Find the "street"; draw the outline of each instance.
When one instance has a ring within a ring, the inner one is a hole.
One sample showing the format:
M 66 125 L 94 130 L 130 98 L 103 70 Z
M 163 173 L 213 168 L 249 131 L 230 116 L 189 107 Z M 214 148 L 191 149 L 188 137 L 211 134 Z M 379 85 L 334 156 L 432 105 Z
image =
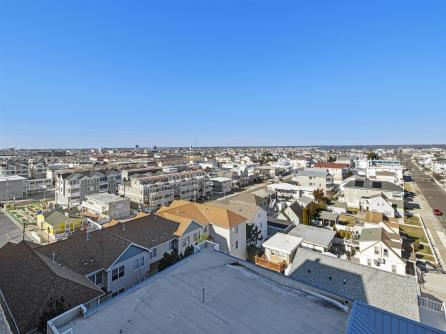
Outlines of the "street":
M 404 161 L 406 165 L 410 170 L 413 178 L 419 188 L 423 194 L 428 203 L 431 208 L 439 208 L 443 212 L 443 216 L 437 217 L 441 224 L 444 230 L 446 230 L 446 192 L 437 185 L 433 180 L 431 176 L 423 172 L 420 172 L 418 167 L 411 161 L 405 157 Z

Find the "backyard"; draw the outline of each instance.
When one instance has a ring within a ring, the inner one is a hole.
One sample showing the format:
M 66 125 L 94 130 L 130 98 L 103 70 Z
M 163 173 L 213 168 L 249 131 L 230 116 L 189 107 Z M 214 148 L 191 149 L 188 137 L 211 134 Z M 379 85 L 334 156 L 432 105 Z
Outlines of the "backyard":
M 23 205 L 19 205 L 11 206 L 6 209 L 6 212 L 14 218 L 18 222 L 21 224 L 26 224 L 28 225 L 37 223 L 37 212 L 41 211 L 45 211 L 48 207 L 49 203 L 48 201 L 40 201 L 29 204 Z
M 416 226 L 421 227 L 421 222 L 419 218 L 420 217 L 414 216 L 405 216 L 405 224 L 412 225 Z

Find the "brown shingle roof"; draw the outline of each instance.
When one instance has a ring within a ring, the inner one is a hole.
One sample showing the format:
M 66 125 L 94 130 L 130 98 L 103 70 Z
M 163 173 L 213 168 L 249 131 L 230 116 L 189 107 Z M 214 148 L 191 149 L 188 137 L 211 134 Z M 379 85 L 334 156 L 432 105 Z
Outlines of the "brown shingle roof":
M 75 271 L 85 275 L 101 269 L 107 269 L 122 253 L 132 242 L 148 249 L 175 238 L 174 234 L 178 227 L 178 223 L 152 215 L 138 218 L 129 221 L 117 224 L 111 227 L 89 233 L 88 240 L 86 233 L 82 232 L 77 233 L 65 240 L 39 247 L 38 251 L 51 259 L 54 253 L 55 262 L 59 262 Z

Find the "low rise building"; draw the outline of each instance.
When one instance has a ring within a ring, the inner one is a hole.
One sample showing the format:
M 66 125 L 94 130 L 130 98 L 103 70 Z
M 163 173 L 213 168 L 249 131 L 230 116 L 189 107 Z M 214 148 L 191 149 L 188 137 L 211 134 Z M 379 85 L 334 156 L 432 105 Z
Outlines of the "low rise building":
M 381 227 L 374 228 L 363 228 L 359 238 L 359 252 L 358 256 L 361 264 L 373 267 L 390 272 L 402 275 L 406 275 L 406 261 L 402 257 L 402 243 L 399 234 L 388 232 Z
M 15 175 L 10 176 L 0 176 L 0 201 L 8 201 L 21 199 L 26 198 L 27 179 L 21 176 Z
M 324 163 L 318 163 L 313 166 L 315 168 L 325 170 L 329 172 L 329 174 L 333 176 L 333 179 L 334 183 L 339 184 L 346 178 L 349 172 L 349 165 L 344 163 L 328 162 Z
M 401 204 L 403 200 L 404 191 L 402 187 L 387 181 L 375 181 L 368 179 L 355 179 L 344 185 L 343 201 L 347 203 L 348 207 L 361 208 L 361 203 L 364 204 L 364 200 L 370 200 L 371 197 L 378 196 L 383 194 L 388 201 L 400 201 Z M 396 205 L 396 211 L 398 211 L 398 203 L 392 203 Z
M 323 190 L 326 195 L 332 192 L 334 188 L 334 178 L 326 169 L 306 168 L 307 169 L 297 171 L 294 175 L 293 180 L 297 182 L 299 185 L 312 191 L 319 189 Z
M 218 252 L 207 246 L 167 270 L 140 284 L 132 291 L 93 311 L 82 312 L 82 306 L 77 306 L 48 322 L 48 333 L 53 334 L 71 331 L 75 333 L 115 333 L 120 331 L 132 333 L 154 329 L 168 333 L 203 333 L 211 331 L 216 334 L 231 333 L 278 333 L 301 332 L 316 334 L 344 332 L 349 314 L 335 301 L 307 291 L 306 287 L 283 276 L 240 260 L 236 266 L 234 258 Z
M 256 264 L 267 268 L 271 269 L 278 268 L 275 271 L 283 272 L 284 270 L 293 260 L 298 247 L 300 246 L 303 241 L 303 239 L 292 235 L 280 233 L 275 233 L 272 237 L 265 241 L 262 245 L 265 251 L 263 258 L 256 259 Z
M 232 179 L 227 177 L 217 177 L 209 179 L 212 183 L 212 192 L 217 194 L 221 194 L 225 195 L 230 193 L 232 189 Z
M 379 178 L 379 173 L 384 172 L 391 172 L 396 176 L 397 180 L 397 184 L 401 186 L 404 184 L 403 171 L 400 161 L 396 160 L 372 160 L 362 159 L 356 161 L 356 167 L 358 174 L 367 178 Z
M 176 199 L 192 200 L 196 200 L 208 198 L 212 192 L 212 184 L 205 172 L 199 170 L 194 171 L 187 171 L 179 173 L 166 174 L 162 175 L 137 177 L 128 182 L 123 183 L 119 187 L 119 195 L 128 198 L 139 209 L 147 210 L 151 212 L 155 211 L 161 207 L 167 205 Z
M 267 220 L 268 200 L 253 193 L 248 192 L 244 192 L 240 194 L 211 202 L 210 204 L 225 208 L 246 218 L 247 224 L 251 224 L 257 227 L 261 234 L 262 239 L 258 241 L 258 245 L 265 241 L 268 235 L 268 224 Z
M 105 193 L 98 194 L 94 194 L 85 196 L 86 198 L 82 203 L 82 209 L 91 212 L 98 215 L 103 215 L 108 217 L 112 219 L 120 219 L 125 218 L 130 216 L 130 200 L 127 198 L 123 198 L 113 194 Z
M 57 204 L 70 207 L 80 205 L 87 195 L 98 193 L 117 193 L 119 184 L 121 183 L 121 173 L 112 169 L 104 169 L 102 170 L 89 170 L 67 171 L 61 171 L 56 174 L 55 191 L 55 199 Z
M 46 192 L 51 189 L 53 188 L 53 180 L 50 178 L 44 178 L 40 179 L 31 179 L 27 180 L 27 195 L 39 193 L 43 193 L 45 198 L 45 196 Z
M 199 224 L 204 228 L 204 232 L 208 234 L 214 242 L 218 244 L 220 251 L 242 259 L 246 259 L 246 226 L 247 220 L 244 216 L 226 209 L 210 204 L 202 204 L 181 200 L 173 201 L 168 207 L 163 207 L 159 209 L 156 215 L 175 222 L 192 221 Z
M 304 239 L 302 240 L 301 247 L 309 249 L 318 252 L 328 252 L 331 246 L 336 233 L 334 231 L 327 229 L 312 226 L 300 224 L 296 226 L 287 234 L 293 236 Z
M 47 233 L 49 241 L 56 241 L 61 239 L 66 238 L 76 231 L 83 228 L 83 224 L 86 223 L 84 219 L 78 216 L 71 216 L 68 212 L 54 211 L 49 212 L 40 214 L 37 215 L 37 224 L 40 229 Z

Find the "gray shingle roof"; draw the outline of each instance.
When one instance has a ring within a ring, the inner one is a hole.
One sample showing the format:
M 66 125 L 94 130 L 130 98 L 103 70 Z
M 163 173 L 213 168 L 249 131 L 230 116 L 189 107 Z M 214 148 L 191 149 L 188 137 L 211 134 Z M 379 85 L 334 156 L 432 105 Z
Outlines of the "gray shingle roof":
M 291 230 L 288 234 L 299 237 L 304 239 L 304 242 L 306 242 L 327 248 L 330 244 L 335 236 L 336 233 L 334 231 L 322 228 L 302 224 L 298 224 L 296 227 Z
M 420 294 L 420 289 L 415 277 L 398 275 L 378 269 L 339 259 L 304 249 L 299 248 L 291 265 L 291 278 L 314 287 L 334 294 L 351 301 L 356 300 L 362 301 L 382 309 L 414 320 L 419 321 L 418 298 Z
M 297 175 L 300 176 L 304 176 L 321 177 L 326 177 L 329 173 L 327 170 L 323 169 L 305 169 L 301 171 L 298 171 Z

